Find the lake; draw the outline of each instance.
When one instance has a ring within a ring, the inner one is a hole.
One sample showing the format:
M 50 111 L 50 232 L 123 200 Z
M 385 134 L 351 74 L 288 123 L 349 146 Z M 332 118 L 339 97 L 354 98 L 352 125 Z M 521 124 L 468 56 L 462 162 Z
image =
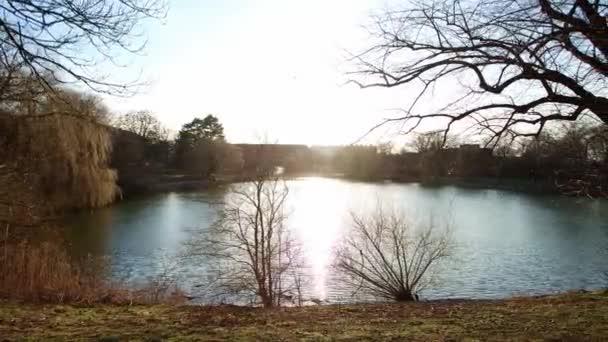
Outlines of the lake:
M 431 219 L 438 223 L 449 225 L 457 247 L 453 261 L 442 267 L 441 282 L 420 294 L 425 299 L 450 298 L 501 298 L 515 295 L 542 294 L 578 289 L 592 289 L 608 286 L 608 201 L 572 198 L 488 189 L 476 189 L 453 186 L 429 187 L 414 183 L 364 183 L 338 179 L 307 177 L 289 181 L 289 227 L 304 249 L 310 279 L 306 295 L 332 302 L 354 301 L 349 290 L 343 289 L 331 268 L 335 247 L 349 223 L 349 211 L 368 212 L 379 202 L 408 214 L 412 221 L 423 223 Z M 110 207 L 76 214 L 67 218 L 68 227 L 65 232 L 74 254 L 111 255 L 113 278 L 135 283 L 141 282 L 175 263 L 180 252 L 195 231 L 205 229 L 213 222 L 230 185 L 203 192 L 168 193 L 120 202 Z M 176 270 L 183 288 L 194 293 L 207 281 L 205 267 L 198 262 L 179 261 Z

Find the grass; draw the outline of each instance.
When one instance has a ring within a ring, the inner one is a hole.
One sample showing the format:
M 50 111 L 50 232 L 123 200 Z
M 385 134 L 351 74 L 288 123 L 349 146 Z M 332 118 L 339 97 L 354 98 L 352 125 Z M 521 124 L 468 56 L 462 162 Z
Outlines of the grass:
M 260 308 L 173 306 L 112 306 L 106 305 L 82 306 L 0 303 L 0 340 L 13 341 L 91 340 L 96 341 L 192 341 L 309 340 L 376 340 L 453 341 L 522 340 L 605 340 L 608 335 L 608 293 L 581 293 L 535 298 L 518 298 L 496 301 L 469 301 L 461 300 L 403 304 L 379 304 L 335 305 L 265 310 Z

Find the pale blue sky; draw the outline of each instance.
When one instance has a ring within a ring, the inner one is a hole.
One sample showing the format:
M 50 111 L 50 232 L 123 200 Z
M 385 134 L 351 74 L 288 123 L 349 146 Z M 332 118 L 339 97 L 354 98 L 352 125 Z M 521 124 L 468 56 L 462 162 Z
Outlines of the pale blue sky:
M 118 112 L 141 109 L 151 109 L 170 129 L 177 130 L 184 123 L 208 113 L 216 114 L 224 124 L 228 140 L 232 142 L 256 142 L 263 136 L 282 143 L 327 144 L 346 144 L 352 142 L 381 119 L 391 115 L 387 110 L 408 102 L 409 95 L 403 90 L 394 91 L 383 89 L 361 90 L 352 85 L 342 86 L 346 78 L 344 72 L 352 66 L 345 62 L 345 50 L 356 52 L 369 44 L 368 35 L 361 27 L 369 22 L 370 13 L 389 6 L 386 0 L 338 0 L 330 1 L 240 0 L 218 1 L 172 0 L 165 24 L 150 23 L 146 26 L 148 45 L 144 56 L 133 58 L 128 69 L 114 70 L 122 77 L 136 75 L 140 70 L 151 83 L 144 93 L 128 99 L 108 99 L 110 106 Z

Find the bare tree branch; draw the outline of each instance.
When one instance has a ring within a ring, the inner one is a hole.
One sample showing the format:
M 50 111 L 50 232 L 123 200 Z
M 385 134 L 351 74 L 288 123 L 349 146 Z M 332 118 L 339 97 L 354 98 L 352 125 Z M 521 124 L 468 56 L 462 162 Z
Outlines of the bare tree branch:
M 607 125 L 608 119 L 607 77 L 608 73 L 608 22 L 608 4 L 602 1 L 595 3 L 584 0 L 484 0 L 478 1 L 435 0 L 414 2 L 407 10 L 390 11 L 376 18 L 376 32 L 378 40 L 372 47 L 352 59 L 359 65 L 351 81 L 361 87 L 393 87 L 422 85 L 422 89 L 402 116 L 384 120 L 372 130 L 391 122 L 403 122 L 407 133 L 416 129 L 422 121 L 430 119 L 446 119 L 445 131 L 453 130 L 457 122 L 467 122 L 480 128 L 477 133 L 489 135 L 488 145 L 495 146 L 502 137 L 537 136 L 549 122 L 577 120 L 582 114 L 593 114 Z M 416 111 L 415 106 L 425 94 L 430 99 L 429 84 L 459 80 L 463 94 L 483 94 L 478 101 L 473 101 L 466 95 L 445 107 L 442 111 Z
M 10 70 L 15 69 L 32 75 L 44 87 L 49 88 L 53 84 L 67 84 L 78 83 L 86 86 L 96 92 L 110 93 L 118 95 L 130 95 L 137 82 L 125 84 L 121 81 L 113 81 L 110 77 L 99 75 L 97 68 L 102 62 L 109 61 L 114 64 L 118 63 L 120 55 L 124 53 L 138 53 L 144 48 L 145 42 L 140 25 L 143 20 L 149 18 L 162 18 L 166 12 L 166 7 L 162 0 L 5 0 L 0 5 L 0 49 L 2 57 L 0 61 L 2 69 Z

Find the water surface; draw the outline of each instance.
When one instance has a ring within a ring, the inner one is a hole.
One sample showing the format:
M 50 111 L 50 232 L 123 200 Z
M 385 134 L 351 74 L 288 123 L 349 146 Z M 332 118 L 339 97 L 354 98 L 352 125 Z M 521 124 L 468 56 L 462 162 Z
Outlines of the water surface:
M 342 288 L 330 268 L 335 247 L 349 223 L 349 211 L 367 212 L 379 202 L 407 213 L 413 221 L 423 223 L 431 219 L 438 223 L 450 225 L 457 248 L 454 260 L 441 271 L 442 282 L 422 293 L 423 298 L 500 298 L 516 295 L 549 293 L 583 288 L 590 289 L 606 286 L 608 282 L 608 201 L 568 198 L 550 195 L 537 195 L 500 190 L 463 188 L 454 186 L 426 187 L 418 184 L 364 183 L 322 178 L 303 178 L 289 181 L 290 228 L 303 247 L 309 268 L 310 281 L 307 296 L 334 301 L 350 301 L 350 292 Z M 198 230 L 205 230 L 213 222 L 229 185 L 205 192 L 193 193 L 168 193 L 122 202 L 107 208 L 75 215 L 68 219 L 69 227 L 66 233 L 74 252 L 111 255 L 113 274 L 117 279 L 135 282 L 142 281 L 174 263 L 185 242 Z M 205 267 L 198 262 L 180 262 L 177 270 L 183 287 L 194 292 L 206 281 Z

